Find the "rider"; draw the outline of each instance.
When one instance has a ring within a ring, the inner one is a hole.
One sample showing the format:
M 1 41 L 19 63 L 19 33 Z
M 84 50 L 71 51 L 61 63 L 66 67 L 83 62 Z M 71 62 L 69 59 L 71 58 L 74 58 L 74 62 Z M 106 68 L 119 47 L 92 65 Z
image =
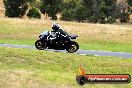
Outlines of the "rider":
M 68 33 L 66 32 L 62 29 L 60 27 L 58 23 L 54 23 L 52 26 L 53 31 L 56 33 L 56 39 L 54 40 L 59 41 L 60 40 L 65 41 L 69 41 L 70 39 Z

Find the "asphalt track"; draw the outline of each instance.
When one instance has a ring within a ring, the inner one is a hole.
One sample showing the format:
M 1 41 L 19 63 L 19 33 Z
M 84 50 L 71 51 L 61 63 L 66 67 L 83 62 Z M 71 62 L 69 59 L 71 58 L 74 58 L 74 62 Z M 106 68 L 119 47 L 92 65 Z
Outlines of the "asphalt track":
M 76 53 L 77 54 L 84 55 L 88 55 L 101 56 L 112 56 L 126 58 L 132 58 L 132 53 L 118 52 L 104 51 L 88 50 L 83 50 L 79 49 Z M 32 49 L 36 49 L 35 46 L 23 45 L 7 44 L 0 44 L 0 46 L 14 48 L 23 48 Z M 66 53 L 66 51 L 64 50 L 59 50 L 45 49 L 48 51 L 58 52 L 62 52 Z

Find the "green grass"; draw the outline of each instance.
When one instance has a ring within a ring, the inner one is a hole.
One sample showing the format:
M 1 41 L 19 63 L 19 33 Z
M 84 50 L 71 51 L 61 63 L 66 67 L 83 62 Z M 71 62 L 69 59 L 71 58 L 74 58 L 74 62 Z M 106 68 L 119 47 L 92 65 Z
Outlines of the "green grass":
M 94 50 L 103 50 L 119 52 L 132 52 L 132 25 L 126 24 L 119 25 L 115 24 L 92 24 L 84 23 L 68 22 L 58 21 L 58 22 L 62 27 L 64 30 L 71 34 L 78 34 L 79 36 L 80 37 L 76 40 L 79 44 L 81 49 Z M 34 45 L 34 43 L 38 38 L 39 34 L 43 31 L 49 29 L 51 29 L 51 24 L 54 22 L 47 20 L 40 20 L 30 19 L 32 20 L 24 19 L 16 19 L 4 18 L 0 18 L 0 43 L 16 44 L 27 45 Z
M 12 44 L 25 45 L 34 45 L 34 44 L 36 40 L 17 40 L 5 39 L 1 39 L 0 42 L 2 44 Z
M 69 54 L 54 52 L 44 51 L 25 49 L 17 49 L 0 47 L 0 87 L 3 88 L 29 88 L 48 88 L 46 87 L 52 88 L 50 87 L 58 88 L 62 87 L 66 88 L 67 87 L 72 87 L 76 88 L 80 86 L 75 82 L 75 77 L 78 71 L 78 67 L 79 67 L 81 63 L 86 70 L 88 74 L 128 74 L 132 75 L 132 69 L 131 71 L 132 65 L 132 59 L 128 59 L 113 57 L 104 57 L 88 56 L 84 56 L 73 54 Z M 132 84 L 128 84 L 89 84 L 82 86 L 85 88 L 85 87 L 96 88 L 131 88 Z
M 103 50 L 107 51 L 111 51 L 115 52 L 119 51 L 117 52 L 132 52 L 132 44 L 130 43 L 126 43 L 128 44 L 124 43 L 111 42 L 107 41 L 96 41 L 94 42 L 90 42 L 86 44 L 85 43 L 80 45 L 81 49 L 94 50 L 99 50 L 103 51 Z
M 97 41 L 93 42 L 90 42 L 86 44 L 84 43 L 78 43 L 80 44 L 80 48 L 82 49 L 89 50 L 99 50 L 103 51 L 103 50 L 107 51 L 111 51 L 118 52 L 116 51 L 121 52 L 132 52 L 132 44 L 130 43 L 131 44 L 127 43 L 129 44 L 123 43 L 110 42 L 106 41 Z M 10 44 L 25 45 L 29 45 L 34 46 L 34 44 L 36 40 L 27 40 L 29 39 L 25 40 L 15 40 L 5 39 L 1 39 L 0 42 L 2 44 Z

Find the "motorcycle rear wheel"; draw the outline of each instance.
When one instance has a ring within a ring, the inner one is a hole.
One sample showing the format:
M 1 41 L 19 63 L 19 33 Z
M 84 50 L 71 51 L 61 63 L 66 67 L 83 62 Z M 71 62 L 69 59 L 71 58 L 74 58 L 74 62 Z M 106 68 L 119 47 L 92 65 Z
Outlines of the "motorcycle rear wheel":
M 65 50 L 68 51 L 69 53 L 73 53 L 76 52 L 79 48 L 79 46 L 77 42 L 72 41 L 68 46 L 69 47 Z
M 35 47 L 39 50 L 43 50 L 47 48 L 46 45 L 46 43 L 41 42 L 43 41 L 37 40 L 35 43 Z

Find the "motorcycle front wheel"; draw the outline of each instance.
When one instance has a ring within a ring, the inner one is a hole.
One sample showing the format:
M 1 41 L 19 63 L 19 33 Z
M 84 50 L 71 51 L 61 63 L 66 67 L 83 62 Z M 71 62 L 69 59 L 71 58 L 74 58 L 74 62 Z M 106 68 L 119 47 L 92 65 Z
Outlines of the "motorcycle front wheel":
M 65 50 L 68 51 L 69 53 L 73 53 L 76 52 L 79 48 L 79 46 L 77 42 L 72 41 L 72 43 L 71 41 L 69 45 L 68 43 L 68 48 Z
M 46 45 L 46 43 L 44 43 L 40 40 L 37 40 L 35 43 L 35 47 L 39 50 L 43 50 L 47 48 Z

